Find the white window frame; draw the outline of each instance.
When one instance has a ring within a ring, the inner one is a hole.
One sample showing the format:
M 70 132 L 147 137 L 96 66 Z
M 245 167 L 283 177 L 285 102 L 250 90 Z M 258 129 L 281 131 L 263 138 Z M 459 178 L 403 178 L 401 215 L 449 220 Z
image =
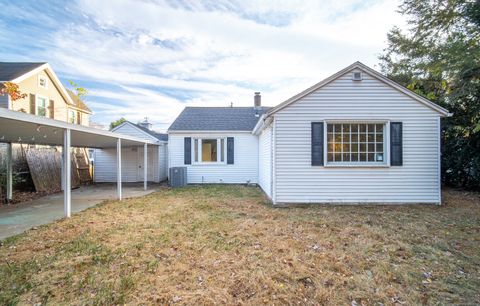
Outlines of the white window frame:
M 45 116 L 41 116 L 41 117 L 45 117 L 48 118 L 49 116 L 49 112 L 48 108 L 49 104 L 49 98 L 41 95 L 36 95 L 35 100 L 35 115 L 40 116 L 38 111 L 39 104 L 39 100 L 41 99 L 45 100 Z
M 38 75 L 38 86 L 42 88 L 48 89 L 48 77 L 44 75 Z M 44 80 L 45 86 L 42 86 L 41 84 L 41 80 Z
M 362 81 L 363 79 L 363 73 L 360 71 L 353 71 L 352 74 L 352 80 L 355 81 Z M 358 78 L 359 79 L 355 78 L 355 74 L 356 74 L 358 73 L 360 77 Z
M 227 161 L 227 137 L 192 137 L 192 165 L 226 165 Z M 202 144 L 203 140 L 217 140 L 217 161 L 207 162 L 202 161 Z M 197 152 L 198 162 L 196 159 L 195 152 Z M 195 144 L 197 141 L 197 147 L 195 150 Z M 221 147 L 222 144 L 223 139 L 223 151 Z M 222 159 L 222 150 L 223 152 L 223 162 Z
M 73 109 L 69 108 L 67 110 L 67 122 L 70 123 L 74 124 L 78 124 L 77 119 L 77 111 Z M 70 113 L 73 112 L 73 122 L 70 121 Z
M 369 119 L 365 120 L 360 120 L 356 119 L 352 120 L 342 120 L 324 120 L 324 163 L 325 167 L 348 167 L 352 168 L 359 167 L 368 167 L 379 168 L 390 167 L 390 120 L 373 120 Z M 362 161 L 354 162 L 328 162 L 328 124 L 384 124 L 383 150 L 384 158 L 384 162 L 360 162 Z

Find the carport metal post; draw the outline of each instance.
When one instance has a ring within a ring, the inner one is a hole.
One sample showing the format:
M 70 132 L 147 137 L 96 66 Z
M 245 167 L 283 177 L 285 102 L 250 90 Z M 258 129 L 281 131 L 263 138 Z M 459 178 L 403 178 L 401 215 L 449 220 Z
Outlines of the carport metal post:
M 121 140 L 119 137 L 117 140 L 117 186 L 117 194 L 118 200 L 122 200 L 122 169 L 121 152 Z
M 6 181 L 7 201 L 11 201 L 13 198 L 13 180 L 12 159 L 12 143 L 8 143 L 7 146 L 7 155 L 6 165 L 7 167 L 6 172 L 7 178 L 6 176 Z
M 144 190 L 147 190 L 147 177 L 148 173 L 147 169 L 148 163 L 148 158 L 147 153 L 148 147 L 146 142 L 144 145 L 144 179 Z
M 63 152 L 63 170 L 64 194 L 64 211 L 67 218 L 71 216 L 71 156 L 70 152 L 71 140 L 71 133 L 70 129 L 64 129 Z

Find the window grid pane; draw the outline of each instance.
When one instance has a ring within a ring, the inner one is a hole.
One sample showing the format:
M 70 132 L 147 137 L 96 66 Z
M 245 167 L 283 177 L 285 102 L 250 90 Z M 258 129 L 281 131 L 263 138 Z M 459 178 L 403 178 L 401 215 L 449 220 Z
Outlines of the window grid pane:
M 347 163 L 352 162 L 384 162 L 384 146 L 383 142 L 384 138 L 384 124 L 327 124 L 327 162 L 343 162 Z
M 46 99 L 42 98 L 38 98 L 37 101 L 37 115 L 42 116 L 46 116 Z
M 202 145 L 201 146 L 202 162 L 217 162 L 217 139 L 202 139 L 201 143 Z

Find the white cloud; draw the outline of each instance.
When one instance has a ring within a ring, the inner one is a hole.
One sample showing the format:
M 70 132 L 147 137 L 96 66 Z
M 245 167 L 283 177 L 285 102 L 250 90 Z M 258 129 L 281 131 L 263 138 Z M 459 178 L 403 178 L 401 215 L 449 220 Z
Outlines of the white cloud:
M 106 123 L 123 115 L 134 121 L 147 116 L 159 124 L 172 121 L 185 105 L 227 105 L 232 101 L 236 106 L 253 104 L 253 91 L 261 91 L 266 104 L 275 105 L 357 60 L 373 66 L 385 45 L 387 31 L 394 25 L 404 25 L 401 16 L 395 12 L 399 3 L 391 0 L 262 1 L 251 0 L 159 1 L 116 0 L 110 1 L 80 0 L 69 9 L 79 17 L 52 33 L 48 50 L 43 51 L 45 56 L 63 77 L 92 82 L 89 102 L 96 114 L 94 120 Z

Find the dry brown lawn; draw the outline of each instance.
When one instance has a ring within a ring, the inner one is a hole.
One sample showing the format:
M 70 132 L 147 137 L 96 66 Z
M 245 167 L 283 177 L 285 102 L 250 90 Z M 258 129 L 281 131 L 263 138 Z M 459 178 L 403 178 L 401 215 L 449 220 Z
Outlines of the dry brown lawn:
M 272 208 L 258 188 L 241 186 L 194 186 L 175 190 L 165 189 L 145 197 L 115 202 L 108 202 L 63 220 L 6 240 L 0 248 L 0 304 L 104 305 L 125 304 L 257 304 L 397 305 L 480 304 L 480 194 L 449 190 L 444 193 L 445 206 L 394 206 L 315 206 L 288 208 Z

